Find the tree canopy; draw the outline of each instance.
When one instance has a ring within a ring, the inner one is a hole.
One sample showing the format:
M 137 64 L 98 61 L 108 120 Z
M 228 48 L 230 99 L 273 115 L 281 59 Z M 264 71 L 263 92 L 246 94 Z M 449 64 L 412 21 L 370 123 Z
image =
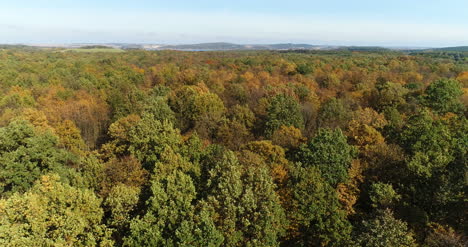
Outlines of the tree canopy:
M 119 52 L 71 52 L 58 48 L 2 47 L 0 51 L 0 246 L 7 246 L 271 246 L 466 246 L 466 215 L 468 124 L 468 53 L 461 51 L 446 52 L 378 51 L 348 49 L 337 51 L 307 50 L 202 52 L 123 50 Z

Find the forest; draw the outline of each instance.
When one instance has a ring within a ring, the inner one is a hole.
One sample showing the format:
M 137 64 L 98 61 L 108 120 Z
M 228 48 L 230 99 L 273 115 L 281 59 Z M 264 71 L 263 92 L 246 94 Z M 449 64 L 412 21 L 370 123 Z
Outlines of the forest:
M 118 52 L 91 52 L 60 49 L 36 49 L 18 46 L 2 46 L 0 50 L 0 246 L 226 246 L 266 246 L 467 247 L 468 125 L 468 52 L 415 52 L 350 50 L 328 51 L 234 51 L 202 52 L 130 50 Z

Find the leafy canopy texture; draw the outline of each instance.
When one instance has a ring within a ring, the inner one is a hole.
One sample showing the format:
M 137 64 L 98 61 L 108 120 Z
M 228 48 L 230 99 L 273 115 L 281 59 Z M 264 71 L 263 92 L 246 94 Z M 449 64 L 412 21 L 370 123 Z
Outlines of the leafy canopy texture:
M 417 246 L 414 238 L 412 233 L 408 231 L 407 224 L 399 220 L 394 218 L 393 213 L 388 209 L 381 212 L 373 219 L 363 222 L 362 226 L 363 230 L 359 235 L 357 239 L 357 243 L 361 246 L 366 247 L 390 247 L 388 246 L 397 247 L 413 247 Z
M 64 166 L 73 156 L 65 150 L 58 148 L 58 138 L 49 132 L 41 133 L 36 131 L 29 122 L 22 120 L 12 122 L 7 126 L 0 129 L 0 192 L 6 195 L 16 192 L 24 192 L 32 186 L 35 180 L 45 173 L 52 171 L 63 175 L 62 177 L 66 178 L 68 172 L 66 167 Z
M 291 224 L 292 237 L 290 244 L 294 246 L 345 246 L 350 243 L 351 225 L 347 219 L 345 211 L 341 209 L 337 193 L 323 178 L 317 167 L 302 167 L 299 162 L 294 168 L 291 174 L 290 186 L 293 188 L 292 197 L 293 212 L 289 213 Z
M 338 129 L 334 130 L 324 129 L 320 129 L 317 135 L 308 142 L 308 143 L 301 145 L 295 156 L 296 160 L 302 163 L 303 166 L 308 167 L 313 166 L 318 168 L 324 178 L 330 185 L 334 187 L 339 183 L 343 183 L 347 181 L 349 177 L 348 174 L 348 170 L 351 166 L 352 160 L 356 153 L 355 147 L 349 145 L 344 134 Z
M 407 52 L 384 49 L 353 47 L 336 50 L 291 50 L 298 46 L 278 45 L 279 51 L 232 51 L 228 52 L 148 51 L 141 49 L 118 50 L 99 46 L 71 49 L 0 45 L 0 246 L 182 246 L 235 247 L 294 246 L 315 247 L 382 246 L 395 247 L 420 245 L 426 247 L 466 246 L 468 151 L 468 52 L 462 49 Z
M 162 161 L 157 163 L 155 169 L 150 188 L 152 196 L 148 200 L 147 210 L 145 215 L 132 220 L 130 224 L 130 234 L 125 240 L 125 245 L 130 246 L 219 246 L 223 239 L 222 235 L 215 227 L 209 211 L 202 204 L 199 208 L 194 206 L 196 195 L 195 187 L 192 179 L 186 172 L 190 170 L 193 165 L 169 149 L 164 152 Z
M 112 246 L 113 242 L 109 239 L 110 233 L 101 222 L 103 215 L 103 211 L 100 207 L 101 200 L 97 198 L 93 192 L 88 190 L 81 190 L 59 182 L 59 176 L 55 174 L 43 175 L 30 190 L 24 194 L 15 194 L 7 199 L 0 200 L 0 245 L 5 246 Z
M 437 112 L 443 114 L 450 112 L 458 113 L 464 110 L 464 105 L 461 103 L 460 98 L 463 94 L 463 91 L 461 90 L 461 86 L 457 80 L 442 79 L 434 82 L 429 85 L 425 92 L 424 99 L 423 97 L 424 104 L 433 109 Z
M 225 152 L 221 161 L 216 164 L 209 172 L 210 175 L 207 181 L 209 192 L 206 200 L 208 205 L 213 208 L 215 213 L 214 217 L 217 228 L 223 234 L 224 238 L 222 246 L 279 246 L 279 238 L 284 233 L 285 219 L 285 214 L 279 202 L 279 198 L 274 190 L 275 187 L 271 177 L 266 169 L 251 167 L 244 167 L 239 164 L 233 152 Z
M 269 107 L 268 108 L 268 119 L 266 125 L 265 132 L 266 136 L 270 136 L 278 129 L 282 126 L 293 126 L 300 129 L 304 129 L 304 122 L 300 107 L 296 100 L 290 96 L 284 95 L 278 95 L 272 99 Z

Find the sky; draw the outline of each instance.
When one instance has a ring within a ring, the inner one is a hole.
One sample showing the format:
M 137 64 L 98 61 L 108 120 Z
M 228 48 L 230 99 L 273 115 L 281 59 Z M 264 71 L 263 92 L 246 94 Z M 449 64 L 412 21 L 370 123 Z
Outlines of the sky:
M 140 43 L 163 44 L 185 44 L 209 42 L 230 42 L 244 44 L 301 43 L 320 45 L 360 45 L 420 47 L 468 46 L 468 0 L 311 0 L 168 0 L 164 1 L 152 0 L 0 0 L 0 43 L 51 44 L 74 43 Z

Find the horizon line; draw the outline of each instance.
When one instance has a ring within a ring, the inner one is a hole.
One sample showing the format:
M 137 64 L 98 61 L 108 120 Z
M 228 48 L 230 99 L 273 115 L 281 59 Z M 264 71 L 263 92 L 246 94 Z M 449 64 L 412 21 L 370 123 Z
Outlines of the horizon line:
M 360 45 L 350 45 L 342 44 L 338 45 L 334 44 L 317 44 L 301 42 L 280 42 L 258 43 L 247 43 L 223 41 L 194 42 L 190 43 L 175 42 L 171 43 L 167 42 L 121 42 L 116 41 L 108 42 L 93 42 L 88 42 L 6 42 L 4 43 L 0 42 L 0 45 L 14 45 L 37 46 L 48 46 L 71 45 L 102 45 L 123 44 L 146 45 L 178 46 L 179 45 L 191 45 L 214 44 L 222 44 L 245 45 L 276 45 L 281 44 L 302 45 L 306 45 L 322 47 L 371 47 L 394 48 L 436 48 L 457 47 L 461 47 L 468 46 L 468 44 L 464 45 L 427 46 L 409 45 L 379 45 L 375 44 L 369 45 L 364 44 Z

